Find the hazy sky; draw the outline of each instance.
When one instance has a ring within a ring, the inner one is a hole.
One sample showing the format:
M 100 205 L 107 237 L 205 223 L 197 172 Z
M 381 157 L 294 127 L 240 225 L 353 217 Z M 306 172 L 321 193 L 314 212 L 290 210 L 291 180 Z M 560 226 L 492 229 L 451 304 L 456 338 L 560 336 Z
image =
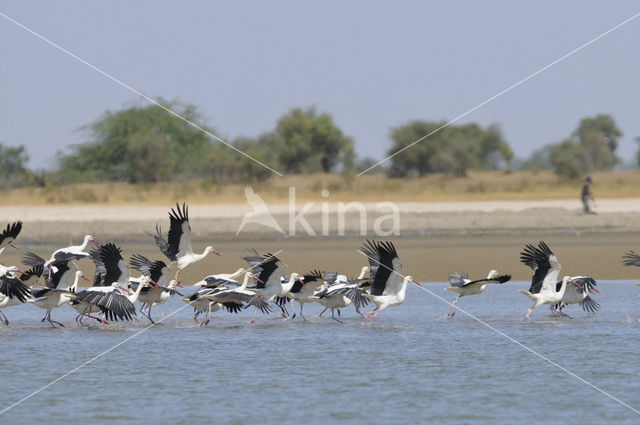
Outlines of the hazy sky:
M 343 1 L 254 1 L 196 2 L 120 1 L 98 2 L 74 1 L 0 1 L 0 11 L 151 97 L 161 97 L 197 104 L 223 139 L 255 135 L 273 128 L 278 117 L 293 107 L 315 105 L 321 111 L 330 112 L 343 131 L 355 139 L 358 155 L 381 159 L 389 147 L 389 129 L 413 119 L 450 120 L 640 11 L 640 4 L 632 1 L 604 2 L 566 1 L 509 2 L 505 1 Z M 618 154 L 628 163 L 636 154 L 635 137 L 640 135 L 640 17 L 459 121 L 483 124 L 499 123 L 518 157 L 526 157 L 537 148 L 570 135 L 581 117 L 601 113 L 612 113 L 624 135 Z M 0 17 L 0 141 L 8 145 L 26 144 L 34 167 L 46 167 L 59 148 L 86 140 L 87 134 L 76 130 L 107 111 L 142 102 L 136 95 Z

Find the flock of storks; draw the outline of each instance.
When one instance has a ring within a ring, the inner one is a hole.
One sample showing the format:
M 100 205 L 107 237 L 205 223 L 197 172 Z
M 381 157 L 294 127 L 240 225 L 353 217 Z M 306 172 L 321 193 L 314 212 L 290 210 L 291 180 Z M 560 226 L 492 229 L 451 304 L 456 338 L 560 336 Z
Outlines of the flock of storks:
M 181 271 L 212 253 L 221 254 L 209 245 L 202 254 L 193 253 L 187 205 L 177 205 L 169 213 L 170 227 L 166 240 L 160 227 L 156 225 L 156 234 L 151 234 L 160 250 L 170 260 L 169 265 L 160 260 L 152 261 L 140 254 L 133 254 L 128 265 L 121 254 L 121 248 L 112 243 L 101 244 L 90 235 L 86 235 L 82 244 L 58 249 L 46 259 L 30 251 L 23 255 L 22 262 L 32 268 L 24 271 L 15 266 L 0 266 L 0 312 L 6 326 L 10 323 L 2 309 L 7 306 L 31 303 L 47 311 L 42 320 L 54 327 L 65 325 L 51 318 L 52 310 L 65 304 L 72 306 L 78 313 L 75 320 L 79 326 L 93 327 L 97 322 L 103 324 L 120 320 L 139 320 L 134 303 L 141 302 L 140 313 L 154 323 L 151 314 L 152 307 L 165 302 L 183 286 L 177 281 Z M 211 313 L 221 309 L 236 313 L 248 307 L 254 307 L 253 324 L 257 311 L 266 314 L 276 312 L 286 318 L 296 318 L 293 301 L 299 304 L 299 315 L 304 321 L 303 304 L 317 302 L 324 307 L 317 320 L 329 309 L 333 319 L 340 322 L 340 309 L 353 305 L 357 313 L 364 317 L 362 324 L 373 321 L 383 309 L 401 304 L 405 300 L 407 284 L 422 285 L 405 275 L 393 242 L 367 240 L 359 251 L 369 259 L 356 278 L 316 270 L 304 275 L 294 273 L 285 277 L 286 265 L 274 254 L 269 253 L 262 255 L 252 248 L 243 259 L 249 264 L 233 273 L 208 275 L 194 285 L 197 291 L 182 300 L 194 308 L 193 321 L 202 326 L 209 323 Z M 527 320 L 532 312 L 542 304 L 548 304 L 556 317 L 570 317 L 562 310 L 569 304 L 580 304 L 585 311 L 594 313 L 600 306 L 591 296 L 598 292 L 596 280 L 589 276 L 566 276 L 559 280 L 560 263 L 546 243 L 541 241 L 537 246 L 527 244 L 521 254 L 520 260 L 534 271 L 529 291 L 519 290 L 534 302 L 522 320 Z M 455 316 L 457 303 L 462 296 L 481 294 L 489 283 L 503 284 L 512 278 L 491 270 L 486 278 L 471 281 L 466 273 L 450 273 L 449 278 L 450 286 L 446 289 L 459 294 L 451 303 L 450 317 Z M 0 254 L 8 246 L 18 249 L 13 243 L 22 229 L 22 222 L 18 221 L 7 225 L 0 237 Z M 90 258 L 95 266 L 93 285 L 81 291 L 78 286 L 80 279 L 89 280 L 78 267 L 75 261 Z M 631 250 L 623 258 L 623 265 L 640 266 L 640 256 Z M 376 305 L 366 316 L 360 311 L 370 302 Z M 131 277 L 131 269 L 140 273 L 139 277 Z M 197 321 L 201 313 L 206 317 Z M 176 275 L 171 279 L 172 269 Z

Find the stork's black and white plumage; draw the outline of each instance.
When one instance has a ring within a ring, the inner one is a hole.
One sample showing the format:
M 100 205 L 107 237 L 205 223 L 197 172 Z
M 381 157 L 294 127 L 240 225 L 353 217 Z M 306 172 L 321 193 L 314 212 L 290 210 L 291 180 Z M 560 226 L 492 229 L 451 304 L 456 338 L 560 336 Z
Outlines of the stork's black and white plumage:
M 27 301 L 30 295 L 30 288 L 21 281 L 19 277 L 14 273 L 18 271 L 17 267 L 10 267 L 0 270 L 0 313 L 4 319 L 5 325 L 9 325 L 9 321 L 2 309 L 7 306 L 13 301 L 16 304 L 21 304 Z
M 170 276 L 170 272 L 168 266 L 163 261 L 159 260 L 153 262 L 143 255 L 137 254 L 133 254 L 129 263 L 132 269 L 139 271 L 144 276 L 149 276 L 153 282 L 155 282 L 158 286 L 163 287 L 169 282 Z
M 623 260 L 623 265 L 628 266 L 635 266 L 640 267 L 640 255 L 639 255 L 632 250 L 630 250 L 630 251 L 624 254 L 622 258 Z
M 138 297 L 138 299 L 142 304 L 139 311 L 148 318 L 153 323 L 155 323 L 151 316 L 151 310 L 153 306 L 166 303 L 172 295 L 183 295 L 176 288 L 181 285 L 175 280 L 171 280 L 166 287 L 164 286 L 149 286 L 143 287 Z M 131 279 L 131 289 L 136 290 L 141 281 L 133 282 Z M 143 279 L 145 276 L 143 275 L 139 280 Z
M 363 326 L 370 317 L 372 323 L 383 308 L 400 305 L 406 297 L 406 288 L 409 282 L 422 286 L 410 276 L 402 277 L 403 268 L 401 264 L 396 250 L 392 242 L 386 241 L 383 242 L 367 240 L 360 251 L 365 254 L 369 260 L 371 290 L 363 294 L 364 297 L 372 301 L 377 306 L 364 318 Z
M 16 222 L 7 224 L 7 226 L 0 235 L 0 255 L 8 245 L 17 249 L 13 242 L 18 236 L 22 229 L 22 224 L 21 220 Z
M 112 286 L 113 283 L 117 283 L 120 287 L 124 288 L 128 287 L 130 276 L 130 271 L 126 263 L 121 254 L 122 250 L 113 243 L 106 243 L 91 251 L 90 256 L 94 263 L 96 269 L 95 272 L 93 286 Z
M 283 285 L 281 278 L 287 266 L 278 259 L 275 255 L 268 253 L 262 257 L 254 248 L 249 254 L 242 258 L 251 266 L 250 269 L 257 278 L 257 284 L 253 287 L 247 288 L 254 292 L 266 300 L 270 301 L 283 292 Z
M 50 258 L 44 263 L 45 272 L 54 262 L 77 260 L 90 257 L 90 253 L 85 252 L 90 242 L 100 245 L 98 241 L 92 235 L 85 235 L 82 245 L 64 247 L 57 250 L 52 253 Z M 36 265 L 34 264 L 24 263 L 30 265 Z
M 115 281 L 109 286 L 97 286 L 91 287 L 77 294 L 75 299 L 80 302 L 93 305 L 101 309 L 106 319 L 110 321 L 125 320 L 131 320 L 135 318 L 136 314 L 136 310 L 134 305 L 137 300 L 141 290 L 151 282 L 149 276 L 144 276 L 134 293 L 129 295 L 127 287 L 121 287 L 119 283 Z
M 219 256 L 222 255 L 211 246 L 207 246 L 201 255 L 193 252 L 191 240 L 191 230 L 188 215 L 188 206 L 183 203 L 182 208 L 176 203 L 176 209 L 172 208 L 169 214 L 170 220 L 170 227 L 167 240 L 165 240 L 160 227 L 156 226 L 157 234 L 153 236 L 159 249 L 164 253 L 171 262 L 177 264 L 176 281 L 180 272 L 187 267 L 205 258 L 211 252 Z
M 214 290 L 203 294 L 202 297 L 214 303 L 220 304 L 227 308 L 230 312 L 239 312 L 242 308 L 246 308 L 252 306 L 263 313 L 267 314 L 272 311 L 267 302 L 253 292 L 246 289 L 249 281 L 254 275 L 250 272 L 246 272 L 244 278 L 243 283 L 237 287 L 219 287 Z M 210 322 L 208 316 L 204 324 Z
M 561 267 L 556 257 L 544 241 L 540 241 L 537 247 L 527 244 L 520 255 L 521 262 L 530 267 L 533 271 L 532 282 L 529 291 L 518 290 L 535 302 L 523 318 L 523 321 L 528 320 L 531 313 L 539 306 L 543 304 L 555 305 L 561 301 L 566 290 L 567 284 L 578 285 L 572 281 L 570 276 L 566 276 L 562 279 L 559 289 L 556 284 Z
M 306 318 L 302 315 L 303 304 L 317 301 L 315 294 L 325 283 L 323 279 L 323 275 L 319 270 L 315 270 L 302 276 L 302 278 L 295 281 L 286 296 L 289 299 L 297 301 L 300 305 L 300 315 L 306 322 Z M 295 312 L 294 310 L 293 318 L 295 318 Z
M 558 304 L 550 306 L 551 311 L 560 316 L 572 318 L 561 310 L 569 304 L 580 304 L 582 308 L 585 312 L 594 313 L 599 309 L 599 303 L 592 298 L 590 294 L 600 292 L 594 287 L 598 284 L 591 276 L 575 276 L 570 279 L 578 285 L 567 285 L 567 287 L 561 301 Z M 560 291 L 560 286 L 563 281 L 556 281 L 556 291 Z
M 212 287 L 219 286 L 221 280 L 233 281 L 242 275 L 247 271 L 245 268 L 240 268 L 235 271 L 236 272 L 230 273 L 214 274 L 206 276 L 199 281 L 193 284 L 193 286 L 200 287 Z M 216 286 L 210 286 L 214 284 Z
M 68 285 L 70 279 L 74 272 L 75 266 L 71 260 L 56 260 L 49 265 L 48 269 L 44 269 L 45 260 L 32 253 L 28 253 L 22 258 L 26 265 L 25 257 L 29 257 L 35 261 L 43 260 L 38 264 L 49 274 L 45 276 L 45 288 L 32 288 L 31 293 L 33 299 L 27 301 L 46 310 L 45 315 L 41 321 L 48 321 L 51 326 L 55 328 L 55 325 L 64 326 L 62 323 L 52 320 L 51 315 L 52 310 L 65 304 L 74 299 L 75 295 L 70 289 Z
M 77 268 L 76 264 L 71 260 L 57 260 L 49 264 L 49 266 L 45 267 L 46 260 L 43 258 L 32 252 L 26 252 L 22 258 L 22 262 L 33 267 L 33 269 L 38 271 L 42 269 L 41 275 L 45 278 L 45 287 L 55 289 L 59 287 L 68 287 L 72 274 Z
M 460 294 L 452 301 L 452 307 L 447 317 L 453 317 L 456 312 L 456 306 L 460 298 L 464 296 L 474 295 L 482 293 L 488 284 L 492 283 L 499 284 L 505 283 L 511 279 L 511 275 L 501 275 L 495 270 L 491 270 L 488 274 L 486 278 L 473 281 L 469 279 L 468 274 L 460 272 L 450 273 L 449 276 L 450 287 L 444 289 Z

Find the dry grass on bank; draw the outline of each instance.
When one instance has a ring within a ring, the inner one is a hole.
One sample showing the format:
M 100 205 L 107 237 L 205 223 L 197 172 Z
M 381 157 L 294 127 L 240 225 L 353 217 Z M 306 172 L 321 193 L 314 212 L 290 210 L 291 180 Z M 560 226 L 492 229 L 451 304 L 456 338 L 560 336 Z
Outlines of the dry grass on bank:
M 334 174 L 273 177 L 265 181 L 251 183 L 254 189 L 267 201 L 275 203 L 287 203 L 290 186 L 296 188 L 296 200 L 318 200 L 323 189 L 329 190 L 331 200 L 388 201 L 443 201 L 561 199 L 578 197 L 581 185 L 581 181 L 568 181 L 560 179 L 550 172 L 516 172 L 508 174 L 501 172 L 471 172 L 467 178 L 438 175 L 412 179 L 391 179 L 383 175 L 369 175 L 348 178 Z M 6 205 L 76 205 L 80 204 L 109 205 L 167 205 L 179 200 L 187 200 L 192 204 L 244 204 L 244 184 L 216 184 L 209 181 L 189 181 L 184 182 L 130 185 L 125 183 L 79 184 L 41 188 L 33 187 L 4 191 Z M 593 173 L 593 190 L 596 198 L 640 198 L 640 170 Z

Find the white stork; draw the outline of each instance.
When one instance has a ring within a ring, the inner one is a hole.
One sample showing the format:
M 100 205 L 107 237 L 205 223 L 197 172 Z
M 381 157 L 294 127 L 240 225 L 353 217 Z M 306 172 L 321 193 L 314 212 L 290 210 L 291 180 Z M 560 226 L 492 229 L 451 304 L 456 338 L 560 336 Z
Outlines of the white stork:
M 304 275 L 302 279 L 297 280 L 286 295 L 286 297 L 299 303 L 300 307 L 300 315 L 304 321 L 308 320 L 303 316 L 302 311 L 304 304 L 318 301 L 318 297 L 314 294 L 325 284 L 322 273 L 319 271 L 315 270 Z M 292 318 L 296 318 L 295 310 Z
M 17 267 L 13 266 L 0 271 L 0 313 L 4 319 L 5 325 L 9 326 L 9 321 L 2 309 L 11 303 L 16 304 L 21 304 L 27 302 L 31 292 L 30 288 L 19 278 L 14 273 L 18 271 Z
M 193 252 L 191 240 L 191 230 L 188 215 L 188 207 L 183 202 L 182 209 L 178 203 L 175 210 L 172 208 L 169 214 L 170 218 L 170 229 L 168 233 L 168 239 L 164 240 L 160 227 L 156 226 L 157 235 L 152 235 L 154 238 L 158 247 L 169 259 L 173 263 L 177 264 L 176 280 L 183 269 L 205 258 L 211 252 L 219 256 L 222 255 L 211 246 L 207 246 L 201 255 Z
M 370 263 L 370 276 L 371 288 L 369 292 L 362 293 L 364 297 L 372 301 L 376 306 L 365 318 L 362 322 L 363 326 L 370 317 L 372 324 L 376 317 L 384 308 L 396 306 L 402 303 L 406 296 L 406 288 L 409 282 L 422 286 L 410 276 L 402 276 L 403 268 L 399 261 L 398 255 L 393 243 L 388 241 L 382 242 L 368 240 L 363 246 L 362 251 L 368 258 Z
M 592 298 L 590 294 L 600 292 L 594 287 L 598 284 L 591 276 L 574 276 L 570 279 L 578 285 L 567 285 L 565 292 L 560 302 L 555 305 L 550 305 L 551 311 L 555 314 L 563 317 L 572 318 L 561 310 L 569 304 L 579 304 L 585 312 L 594 313 L 599 309 L 599 303 Z M 563 281 L 556 281 L 556 291 L 560 291 L 560 286 Z
M 556 284 L 561 267 L 556 257 L 544 241 L 540 241 L 537 247 L 527 244 L 521 254 L 520 258 L 521 262 L 530 267 L 533 271 L 532 282 L 529 291 L 519 290 L 519 292 L 527 296 L 534 301 L 534 305 L 529 309 L 522 320 L 525 321 L 529 319 L 531 313 L 539 306 L 543 304 L 548 304 L 555 305 L 562 301 L 568 283 L 578 286 L 568 275 L 563 278 L 559 287 Z
M 495 270 L 491 270 L 488 274 L 486 278 L 472 281 L 469 278 L 467 273 L 457 272 L 449 274 L 449 281 L 451 286 L 444 289 L 460 294 L 452 301 L 452 308 L 447 316 L 452 317 L 456 314 L 456 306 L 460 298 L 464 296 L 474 295 L 482 293 L 488 284 L 492 283 L 499 284 L 505 283 L 511 279 L 511 275 L 501 275 Z
M 13 223 L 7 224 L 7 226 L 0 235 L 0 255 L 8 245 L 15 249 L 19 248 L 13 244 L 14 239 L 15 240 L 22 229 L 22 221 L 18 221 Z
M 110 321 L 125 320 L 130 320 L 135 319 L 136 313 L 135 304 L 142 289 L 150 284 L 151 280 L 147 275 L 143 277 L 134 294 L 130 294 L 128 288 L 121 286 L 116 280 L 109 286 L 93 286 L 77 294 L 75 299 L 79 302 L 94 305 L 100 308 L 104 314 L 105 318 Z
M 200 287 L 209 287 L 214 282 L 218 282 L 221 280 L 233 281 L 243 274 L 247 271 L 245 268 L 238 268 L 235 272 L 231 273 L 213 274 L 205 277 L 199 281 L 193 284 L 193 286 Z
M 84 251 L 87 249 L 89 243 L 92 242 L 99 246 L 100 244 L 94 237 L 90 235 L 85 235 L 82 245 L 64 247 L 57 250 L 52 253 L 50 258 L 44 264 L 45 270 L 49 268 L 51 264 L 55 261 L 65 261 L 76 260 L 84 258 L 89 258 L 90 254 Z M 34 263 L 29 265 L 35 265 Z
M 61 288 L 61 286 L 67 285 L 73 272 L 71 268 L 72 261 L 59 261 L 57 260 L 50 264 L 50 273 L 45 279 L 46 288 L 38 289 L 32 288 L 31 292 L 33 299 L 27 300 L 37 306 L 46 310 L 45 315 L 41 321 L 48 321 L 53 328 L 57 325 L 64 327 L 62 323 L 51 320 L 51 314 L 52 310 L 74 299 L 75 293 L 71 292 L 69 287 Z
M 250 278 L 255 278 L 251 272 L 246 272 L 244 278 L 243 283 L 238 287 L 220 287 L 210 292 L 202 294 L 202 297 L 215 304 L 219 304 L 227 308 L 228 311 L 237 313 L 243 308 L 252 306 L 266 314 L 272 311 L 267 302 L 254 292 L 246 289 Z M 209 323 L 209 316 L 203 324 Z M 255 315 L 254 318 L 251 323 L 255 322 Z
M 151 310 L 153 306 L 166 303 L 172 295 L 176 295 L 184 296 L 175 288 L 181 285 L 175 280 L 171 280 L 166 287 L 162 286 L 147 286 L 143 288 L 138 297 L 138 299 L 142 304 L 139 311 L 148 318 L 153 323 L 155 323 L 151 316 Z M 131 287 L 135 290 L 140 283 L 134 283 Z

